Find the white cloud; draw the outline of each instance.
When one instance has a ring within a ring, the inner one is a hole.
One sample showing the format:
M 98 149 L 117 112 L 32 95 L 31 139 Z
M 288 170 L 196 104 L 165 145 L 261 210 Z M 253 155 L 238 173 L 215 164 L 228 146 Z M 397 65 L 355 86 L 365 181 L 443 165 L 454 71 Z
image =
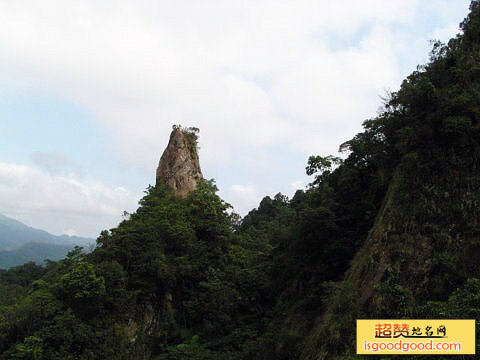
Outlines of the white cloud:
M 72 159 L 64 155 L 55 153 L 36 151 L 30 154 L 30 158 L 37 166 L 46 171 L 51 175 L 68 174 L 74 174 L 77 176 L 83 175 L 83 171 L 79 165 Z
M 393 34 L 390 28 L 394 25 L 408 25 L 412 20 L 418 0 L 388 1 L 366 0 L 361 2 L 355 1 L 248 1 L 236 3 L 215 1 L 197 2 L 108 2 L 86 1 L 79 3 L 66 1 L 22 2 L 3 2 L 0 7 L 0 44 L 2 64 L 18 74 L 15 79 L 81 104 L 95 113 L 100 122 L 115 132 L 126 155 L 150 169 L 157 155 L 158 137 L 167 132 L 172 123 L 194 124 L 205 130 L 203 142 L 209 164 L 218 165 L 237 147 L 256 146 L 280 142 L 310 152 L 319 148 L 311 134 L 325 128 L 329 133 L 328 146 L 337 145 L 340 136 L 349 128 L 359 129 L 358 123 L 379 105 L 377 96 L 385 86 L 396 86 L 399 80 L 393 44 L 406 41 L 403 34 Z M 364 25 L 371 25 L 358 45 L 338 50 L 329 49 L 329 38 L 342 40 L 355 36 Z M 262 88 L 261 78 L 268 79 L 268 86 Z M 211 154 L 222 154 L 219 160 Z
M 251 196 L 256 194 L 256 192 L 255 188 L 251 185 L 246 185 L 236 184 L 231 186 L 231 190 L 239 194 L 242 194 L 247 196 Z
M 449 39 L 455 36 L 459 31 L 459 25 L 455 23 L 451 23 L 453 24 L 448 24 L 445 26 L 437 29 L 433 32 L 432 36 L 432 40 L 442 39 L 444 41 Z
M 298 180 L 291 183 L 291 188 L 293 191 L 300 190 L 304 190 L 306 187 L 305 183 L 302 180 Z
M 224 191 L 220 190 L 219 195 L 224 198 L 228 198 L 228 201 L 235 204 L 235 212 L 245 215 L 247 213 L 254 207 L 256 207 L 262 196 L 252 184 L 243 185 L 241 184 L 235 184 L 230 187 L 230 192 L 225 193 Z
M 78 236 L 78 232 L 74 229 L 68 229 L 63 231 L 63 234 L 70 236 Z
M 305 162 L 309 154 L 333 154 L 340 144 L 358 132 L 364 119 L 374 116 L 385 88 L 395 89 L 407 72 L 426 57 L 429 34 L 419 33 L 416 20 L 424 3 L 419 0 L 309 0 L 287 1 L 268 0 L 244 1 L 100 1 L 0 1 L 0 92 L 37 90 L 78 104 L 91 112 L 101 126 L 107 128 L 116 140 L 116 145 L 127 162 L 153 174 L 160 154 L 166 144 L 171 124 L 178 123 L 201 128 L 201 160 L 205 175 L 216 174 L 218 185 L 241 213 L 255 206 L 260 195 L 232 184 L 236 181 L 257 183 L 258 190 L 270 187 L 262 182 L 262 169 L 268 167 L 272 176 L 284 176 L 285 168 L 268 148 L 277 147 L 302 155 Z M 452 19 L 448 19 L 448 9 L 465 5 L 465 1 L 436 0 L 429 7 L 433 19 L 436 15 L 436 3 L 441 4 L 437 14 L 443 22 L 436 34 L 445 36 L 451 33 Z M 227 180 L 226 173 L 233 173 L 236 165 L 249 177 L 239 180 Z M 57 184 L 84 191 L 84 183 L 77 184 L 67 177 Z M 113 196 L 123 196 L 120 190 L 104 190 Z M 285 178 L 285 188 L 300 174 Z M 109 205 L 100 200 L 106 212 Z
M 121 219 L 122 211 L 135 211 L 140 194 L 134 194 L 121 187 L 111 188 L 94 179 L 86 177 L 80 179 L 73 176 L 52 175 L 42 170 L 26 166 L 8 163 L 0 163 L 0 213 L 10 216 L 34 227 L 48 230 L 56 234 L 69 233 L 75 233 L 96 237 L 101 229 L 116 226 Z M 76 229 L 72 230 L 65 231 L 65 229 Z

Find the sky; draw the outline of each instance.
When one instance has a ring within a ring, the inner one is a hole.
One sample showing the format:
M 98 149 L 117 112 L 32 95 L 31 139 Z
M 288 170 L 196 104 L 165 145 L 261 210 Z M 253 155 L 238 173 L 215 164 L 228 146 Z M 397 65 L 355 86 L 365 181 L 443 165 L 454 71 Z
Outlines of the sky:
M 280 192 L 291 197 L 296 189 L 304 188 L 311 180 L 304 173 L 309 155 L 338 155 L 338 146 L 362 130 L 362 121 L 376 116 L 385 94 L 398 89 L 403 78 L 427 61 L 432 38 L 446 42 L 459 31 L 459 24 L 468 13 L 469 0 L 342 0 L 146 1 L 0 0 L 0 213 L 51 233 L 97 237 L 101 230 L 115 227 L 122 218 L 123 211 L 133 212 L 148 185 L 155 183 L 155 171 L 174 124 L 200 127 L 200 161 L 204 177 L 215 180 L 221 196 L 242 216 L 257 206 L 262 197 Z

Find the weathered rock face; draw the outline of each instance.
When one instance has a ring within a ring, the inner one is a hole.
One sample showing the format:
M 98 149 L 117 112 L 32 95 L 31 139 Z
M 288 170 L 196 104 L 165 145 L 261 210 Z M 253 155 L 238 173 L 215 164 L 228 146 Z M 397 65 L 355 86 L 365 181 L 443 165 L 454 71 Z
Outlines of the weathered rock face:
M 156 174 L 156 184 L 163 183 L 170 187 L 178 195 L 183 197 L 195 189 L 197 184 L 203 177 L 200 167 L 196 144 L 196 133 L 190 129 L 184 129 L 180 127 L 174 127 L 168 144 L 161 157 Z

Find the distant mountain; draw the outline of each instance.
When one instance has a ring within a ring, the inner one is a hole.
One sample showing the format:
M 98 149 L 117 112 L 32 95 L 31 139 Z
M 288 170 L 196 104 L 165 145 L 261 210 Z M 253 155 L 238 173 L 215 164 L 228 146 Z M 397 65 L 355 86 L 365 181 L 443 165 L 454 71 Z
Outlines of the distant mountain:
M 0 269 L 7 269 L 11 267 L 22 265 L 32 261 L 40 265 L 42 265 L 46 259 L 51 260 L 59 260 L 65 257 L 69 251 L 73 249 L 76 245 L 62 245 L 43 243 L 27 243 L 16 249 L 0 251 Z
M 44 243 L 60 245 L 73 245 L 86 246 L 95 243 L 95 239 L 64 235 L 58 236 L 48 233 L 48 232 L 30 227 L 16 220 L 0 214 L 0 251 L 7 250 L 13 250 L 18 248 L 27 243 Z
M 6 268 L 23 264 L 27 262 L 32 261 L 41 264 L 45 259 L 56 260 L 63 258 L 76 245 L 88 248 L 90 245 L 95 244 L 95 240 L 90 238 L 63 235 L 57 236 L 41 230 L 30 227 L 16 220 L 0 214 L 0 268 Z

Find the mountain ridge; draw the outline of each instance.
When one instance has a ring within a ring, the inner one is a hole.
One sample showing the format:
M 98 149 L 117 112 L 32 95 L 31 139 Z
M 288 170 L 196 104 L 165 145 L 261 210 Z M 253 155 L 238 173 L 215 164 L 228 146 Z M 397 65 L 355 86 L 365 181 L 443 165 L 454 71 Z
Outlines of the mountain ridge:
M 0 269 L 5 269 L 14 266 L 18 266 L 31 261 L 42 265 L 45 259 L 54 260 L 59 260 L 65 257 L 75 246 L 87 247 L 95 245 L 95 240 L 90 238 L 64 235 L 54 235 L 44 230 L 37 229 L 0 213 Z
M 90 238 L 76 236 L 62 235 L 55 235 L 43 230 L 29 226 L 17 220 L 2 214 L 0 214 L 0 250 L 13 250 L 18 247 L 30 242 L 43 243 L 49 243 L 59 245 L 74 245 L 85 246 L 96 241 Z

